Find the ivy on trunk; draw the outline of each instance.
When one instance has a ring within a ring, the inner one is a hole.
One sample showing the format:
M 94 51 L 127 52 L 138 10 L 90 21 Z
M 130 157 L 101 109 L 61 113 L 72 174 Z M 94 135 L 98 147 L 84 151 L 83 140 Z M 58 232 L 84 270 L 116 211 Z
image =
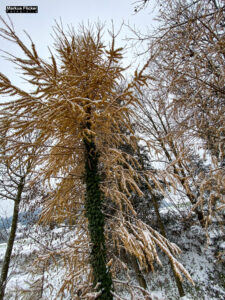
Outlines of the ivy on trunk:
M 95 287 L 98 283 L 99 285 L 98 290 L 102 290 L 102 294 L 97 298 L 103 300 L 109 300 L 114 298 L 111 293 L 112 281 L 110 272 L 107 270 L 106 261 L 106 251 L 104 229 L 104 215 L 102 212 L 102 207 L 103 197 L 102 193 L 100 189 L 100 176 L 98 170 L 98 161 L 99 155 L 97 151 L 94 142 L 86 139 L 84 141 L 86 152 L 85 172 L 86 192 L 86 203 L 85 201 L 86 216 L 88 220 L 88 226 L 91 242 L 91 263 L 93 271 L 93 283 Z

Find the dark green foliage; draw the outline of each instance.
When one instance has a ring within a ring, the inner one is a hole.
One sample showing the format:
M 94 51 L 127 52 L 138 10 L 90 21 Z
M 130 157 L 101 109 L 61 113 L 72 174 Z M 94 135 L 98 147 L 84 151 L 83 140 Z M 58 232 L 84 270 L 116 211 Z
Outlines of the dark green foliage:
M 109 300 L 114 298 L 111 293 L 112 281 L 110 272 L 107 270 L 106 261 L 106 252 L 104 230 L 104 215 L 102 212 L 102 208 L 103 196 L 100 189 L 100 177 L 98 171 L 98 160 L 99 156 L 96 150 L 95 143 L 86 139 L 84 140 L 86 151 L 85 176 L 86 190 L 86 199 L 85 204 L 86 216 L 88 219 L 88 227 L 90 235 L 92 245 L 91 254 L 91 262 L 93 270 L 93 282 L 94 286 L 99 283 L 101 283 L 97 290 L 102 290 L 102 294 L 97 298 L 103 300 Z

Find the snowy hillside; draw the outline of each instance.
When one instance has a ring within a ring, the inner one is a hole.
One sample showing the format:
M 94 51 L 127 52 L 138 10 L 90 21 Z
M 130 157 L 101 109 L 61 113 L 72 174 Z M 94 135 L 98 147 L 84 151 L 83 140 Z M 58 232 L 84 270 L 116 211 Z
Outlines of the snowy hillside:
M 5 299 L 44 299 L 49 300 L 60 299 L 57 294 L 61 287 L 62 281 L 67 275 L 59 256 L 56 263 L 53 259 L 48 266 L 34 267 L 36 259 L 50 251 L 58 251 L 62 248 L 66 248 L 75 238 L 75 227 L 71 230 L 65 226 L 49 230 L 49 227 L 43 229 L 39 226 L 34 225 L 28 232 L 26 227 L 20 225 L 13 255 Z M 208 246 L 206 242 L 206 232 L 200 226 L 186 222 L 182 222 L 178 219 L 174 222 L 174 212 L 168 212 L 164 216 L 164 221 L 167 225 L 169 239 L 177 244 L 183 250 L 179 260 L 190 273 L 195 283 L 194 287 L 184 279 L 184 286 L 186 294 L 182 299 L 208 300 L 225 299 L 225 283 L 224 264 L 219 261 L 218 254 L 224 250 L 224 232 L 215 226 L 209 233 Z M 145 273 L 145 277 L 148 285 L 148 290 L 154 300 L 169 300 L 180 299 L 176 287 L 167 258 L 162 253 L 160 256 L 164 266 L 163 268 L 157 267 L 155 272 Z M 119 277 L 123 281 L 127 281 L 127 285 L 134 286 L 138 286 L 135 275 L 131 267 L 129 272 L 130 276 L 130 281 L 129 283 L 122 272 Z M 126 288 L 116 284 L 116 294 L 127 300 L 131 299 L 130 293 L 125 292 Z M 3 243 L 0 246 L 0 260 L 2 261 L 7 244 Z M 62 299 L 69 300 L 71 295 L 68 292 Z M 137 290 L 134 294 L 137 300 L 141 293 Z M 39 273 L 34 272 L 35 268 L 39 269 Z

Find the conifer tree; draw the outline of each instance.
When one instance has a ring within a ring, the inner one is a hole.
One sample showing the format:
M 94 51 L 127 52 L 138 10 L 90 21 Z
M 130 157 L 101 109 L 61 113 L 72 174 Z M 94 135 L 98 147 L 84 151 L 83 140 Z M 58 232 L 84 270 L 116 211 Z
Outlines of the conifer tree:
M 93 286 L 91 294 L 90 286 L 86 284 L 86 291 L 90 297 L 107 300 L 113 298 L 112 282 L 106 249 L 106 239 L 109 234 L 112 239 L 108 244 L 122 245 L 128 253 L 136 256 L 141 265 L 153 265 L 154 261 L 161 263 L 156 251 L 156 244 L 168 255 L 179 277 L 183 273 L 192 281 L 188 273 L 177 261 L 174 256 L 180 252 L 178 247 L 167 241 L 164 237 L 136 218 L 136 213 L 130 200 L 131 192 L 143 195 L 136 181 L 146 178 L 137 170 L 138 160 L 120 149 L 120 145 L 127 144 L 135 148 L 137 143 L 130 121 L 138 101 L 133 92 L 134 88 L 146 84 L 145 66 L 134 74 L 134 79 L 119 94 L 117 87 L 123 76 L 124 69 L 121 64 L 123 48 L 115 48 L 115 34 L 111 32 L 111 43 L 109 48 L 105 47 L 102 41 L 102 27 L 98 25 L 92 28 L 81 27 L 77 34 L 71 27 L 66 33 L 61 24 L 55 26 L 55 49 L 57 57 L 51 53 L 50 63 L 40 58 L 32 41 L 30 50 L 18 37 L 12 27 L 3 21 L 5 27 L 1 29 L 1 37 L 13 40 L 23 51 L 27 59 L 11 56 L 11 60 L 19 67 L 33 89 L 29 93 L 13 85 L 5 75 L 0 74 L 0 94 L 15 96 L 16 100 L 2 104 L 0 130 L 6 130 L 4 120 L 8 120 L 7 127 L 12 129 L 10 139 L 20 138 L 37 130 L 39 136 L 30 147 L 42 147 L 47 150 L 37 157 L 37 163 L 40 167 L 39 174 L 52 188 L 52 192 L 45 200 L 41 222 L 61 222 L 66 219 L 76 224 L 76 234 L 78 238 L 71 247 L 72 255 L 68 255 L 68 249 L 63 252 L 69 271 L 58 293 L 63 293 L 64 289 L 69 289 L 72 295 L 77 294 L 75 280 L 92 277 Z M 116 215 L 106 222 L 102 209 L 106 198 L 116 207 Z M 23 156 L 26 145 L 17 142 L 13 148 L 19 156 Z M 80 253 L 90 243 L 90 256 Z M 129 222 L 124 218 L 127 214 L 133 215 Z M 122 98 L 122 104 L 117 102 Z

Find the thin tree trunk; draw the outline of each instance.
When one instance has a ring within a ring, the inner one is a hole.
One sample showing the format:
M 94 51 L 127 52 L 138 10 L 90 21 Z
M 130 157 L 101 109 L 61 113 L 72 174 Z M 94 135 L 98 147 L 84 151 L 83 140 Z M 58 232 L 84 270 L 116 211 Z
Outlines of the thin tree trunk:
M 160 228 L 160 232 L 166 239 L 166 232 L 165 227 L 160 215 L 158 203 L 154 193 L 149 183 L 148 185 L 148 189 L 150 193 L 154 208 L 157 218 L 158 224 Z M 179 293 L 180 297 L 182 297 L 185 295 L 181 280 L 180 279 L 177 275 L 174 269 L 172 262 L 170 261 L 171 266 L 172 270 L 176 283 Z M 139 148 L 137 144 L 138 155 L 140 159 L 142 167 L 143 171 L 144 169 L 144 164 Z M 146 175 L 145 174 L 145 179 L 147 183 L 148 181 L 148 179 Z
M 17 194 L 14 205 L 13 217 L 12 222 L 10 234 L 7 245 L 7 247 L 5 255 L 1 272 L 0 287 L 0 300 L 3 300 L 5 292 L 5 288 L 6 286 L 8 273 L 11 257 L 13 247 L 15 239 L 17 227 L 19 211 L 19 206 L 21 199 L 22 192 L 24 187 L 24 177 L 21 177 L 20 182 L 18 186 Z
M 86 216 L 88 219 L 88 226 L 91 242 L 91 263 L 93 271 L 93 285 L 95 286 L 99 283 L 98 291 L 102 291 L 101 295 L 96 299 L 103 300 L 113 300 L 113 295 L 111 294 L 112 282 L 111 275 L 106 265 L 106 251 L 104 229 L 104 215 L 102 212 L 102 207 L 103 197 L 102 193 L 100 189 L 100 177 L 98 171 L 98 154 L 94 142 L 86 139 L 85 138 L 84 142 L 86 150 L 85 176 L 86 190 L 86 203 L 85 201 Z
M 156 198 L 155 197 L 154 193 L 150 190 L 151 197 L 153 201 L 154 209 L 156 213 L 157 217 L 157 219 L 160 229 L 161 234 L 166 238 L 166 233 L 164 224 L 161 219 L 161 217 L 159 211 L 158 203 Z M 177 275 L 174 269 L 172 262 L 170 261 L 171 266 L 172 270 L 176 283 L 179 293 L 180 297 L 183 297 L 185 295 L 181 280 L 180 279 Z
M 183 178 L 184 179 L 180 178 L 180 173 L 177 168 L 176 165 L 173 165 L 174 172 L 177 176 L 178 174 L 178 179 L 182 185 L 186 193 L 186 194 L 192 205 L 196 204 L 197 201 L 191 192 L 190 194 L 190 192 L 185 184 L 185 179 L 184 181 L 185 175 L 183 166 L 182 166 L 179 161 L 179 167 L 181 171 L 181 174 Z M 158 140 L 168 160 L 171 162 L 173 161 L 171 156 L 169 152 L 167 150 L 164 143 L 163 142 L 159 137 L 160 137 L 160 133 L 158 130 L 156 125 L 154 121 L 150 115 L 148 115 L 148 117 L 155 130 L 158 135 Z M 195 209 L 196 213 L 201 226 L 204 227 L 204 216 L 202 212 L 197 208 Z M 178 155 L 173 142 L 172 141 L 168 141 L 170 147 L 173 152 L 173 153 L 177 160 L 178 156 Z M 168 134 L 168 132 L 158 112 L 156 111 L 158 117 L 165 133 L 166 134 Z
M 145 279 L 142 273 L 138 264 L 137 259 L 136 257 L 132 255 L 131 257 L 131 261 L 137 277 L 139 284 L 143 289 L 147 290 L 147 284 Z M 146 294 L 143 290 L 143 295 L 145 296 Z

